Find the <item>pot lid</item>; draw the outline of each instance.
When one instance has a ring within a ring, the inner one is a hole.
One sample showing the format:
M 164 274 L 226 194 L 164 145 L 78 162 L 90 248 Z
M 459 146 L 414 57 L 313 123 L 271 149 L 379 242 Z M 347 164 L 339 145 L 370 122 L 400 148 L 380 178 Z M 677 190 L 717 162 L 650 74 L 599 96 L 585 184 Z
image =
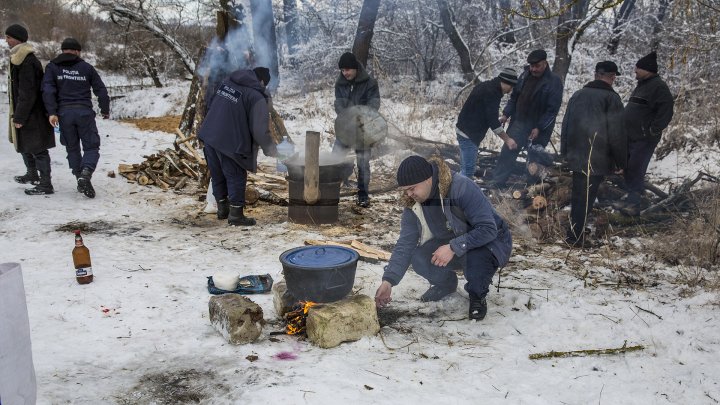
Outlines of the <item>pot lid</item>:
M 282 263 L 299 267 L 316 268 L 325 268 L 341 266 L 355 262 L 359 259 L 358 253 L 351 249 L 339 246 L 327 245 L 320 245 L 316 246 L 309 246 L 294 248 L 283 253 L 280 257 Z

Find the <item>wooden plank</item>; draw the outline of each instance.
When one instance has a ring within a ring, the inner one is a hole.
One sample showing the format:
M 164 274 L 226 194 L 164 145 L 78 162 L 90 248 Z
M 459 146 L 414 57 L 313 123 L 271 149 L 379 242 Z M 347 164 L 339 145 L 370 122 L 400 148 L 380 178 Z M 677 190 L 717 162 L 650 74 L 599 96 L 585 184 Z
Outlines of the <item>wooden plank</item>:
M 359 241 L 354 240 L 352 241 L 334 241 L 312 240 L 305 240 L 304 245 L 324 245 L 339 246 L 351 249 L 358 253 L 361 259 L 373 262 L 389 260 L 390 255 L 389 253 L 366 245 Z
M 304 189 L 303 195 L 305 202 L 310 205 L 316 204 L 319 199 L 319 157 L 320 133 L 315 131 L 306 131 L 305 166 Z

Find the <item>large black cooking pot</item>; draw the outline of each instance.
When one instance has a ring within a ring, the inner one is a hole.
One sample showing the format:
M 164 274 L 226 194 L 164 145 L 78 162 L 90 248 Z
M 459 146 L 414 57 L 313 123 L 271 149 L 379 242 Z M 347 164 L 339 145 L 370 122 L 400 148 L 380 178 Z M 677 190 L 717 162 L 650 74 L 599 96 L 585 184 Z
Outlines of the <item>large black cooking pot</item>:
M 295 247 L 282 253 L 280 259 L 288 291 L 299 301 L 310 301 L 322 303 L 333 302 L 344 298 L 353 288 L 357 262 L 360 256 L 354 250 L 344 247 L 328 245 Z
M 352 173 L 353 161 L 343 156 L 322 153 L 319 157 L 319 183 L 327 183 L 340 182 L 344 180 Z M 296 155 L 294 157 L 284 162 L 288 169 L 288 179 L 303 182 L 305 175 L 305 166 L 304 157 Z

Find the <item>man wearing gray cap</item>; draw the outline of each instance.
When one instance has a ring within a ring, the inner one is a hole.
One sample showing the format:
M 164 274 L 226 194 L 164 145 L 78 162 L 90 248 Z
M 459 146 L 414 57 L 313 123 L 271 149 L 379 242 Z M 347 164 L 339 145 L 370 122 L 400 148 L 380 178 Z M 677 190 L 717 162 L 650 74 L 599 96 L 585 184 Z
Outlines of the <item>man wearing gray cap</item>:
M 476 85 L 465 102 L 458 117 L 456 128 L 456 134 L 460 151 L 461 173 L 470 179 L 474 176 L 479 144 L 483 141 L 488 129 L 490 129 L 503 140 L 506 146 L 511 150 L 517 149 L 517 145 L 513 139 L 509 137 L 501 125 L 498 118 L 500 102 L 504 94 L 510 93 L 517 82 L 517 73 L 512 68 L 504 68 L 497 77 Z
M 585 227 L 600 185 L 605 176 L 624 169 L 627 163 L 627 140 L 622 127 L 623 104 L 619 95 L 614 91 L 612 86 L 616 78 L 620 73 L 615 63 L 610 61 L 598 62 L 595 68 L 595 79 L 573 94 L 568 103 L 562 124 L 561 137 L 561 154 L 567 158 L 572 175 L 572 185 L 570 221 L 566 242 L 572 246 L 582 246 L 586 241 Z
M 544 148 L 549 142 L 562 101 L 563 84 L 560 78 L 552 72 L 548 65 L 546 51 L 539 49 L 531 52 L 527 58 L 528 65 L 519 78 L 503 111 L 500 122 L 504 124 L 510 122 L 507 132 L 515 141 L 519 147 L 511 150 L 507 144 L 502 148 L 493 176 L 493 181 L 496 187 L 501 188 L 506 187 L 506 182 L 512 173 L 514 163 L 520 151 L 529 144 L 538 144 Z
M 465 176 L 452 172 L 441 158 L 433 158 L 429 161 L 422 157 L 413 155 L 405 159 L 400 165 L 397 172 L 397 181 L 403 194 L 401 202 L 405 207 L 402 214 L 400 234 L 375 296 L 376 305 L 382 307 L 390 303 L 392 288 L 400 282 L 411 263 L 415 273 L 428 280 L 432 286 L 419 298 L 425 302 L 438 301 L 456 291 L 458 278 L 454 270 L 462 266 L 467 283 L 464 287 L 469 296 L 469 319 L 483 320 L 487 312 L 486 296 L 496 270 L 508 262 L 512 247 L 512 238 L 507 223 L 498 214 L 478 186 Z

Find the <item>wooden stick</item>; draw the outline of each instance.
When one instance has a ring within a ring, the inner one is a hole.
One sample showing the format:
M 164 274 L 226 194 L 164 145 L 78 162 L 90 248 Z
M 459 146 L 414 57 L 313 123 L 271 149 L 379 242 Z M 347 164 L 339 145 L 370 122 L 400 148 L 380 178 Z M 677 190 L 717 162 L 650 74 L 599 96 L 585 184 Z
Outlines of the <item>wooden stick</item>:
M 205 161 L 200 155 L 196 149 L 192 146 L 189 139 L 185 137 L 185 136 L 179 128 L 177 130 L 176 128 L 176 133 L 180 139 L 180 144 L 185 144 L 185 145 L 190 151 L 195 158 L 198 163 L 202 165 L 208 165 Z
M 529 359 L 533 360 L 550 358 L 579 357 L 583 357 L 589 355 L 621 354 L 623 354 L 627 352 L 643 350 L 646 348 L 641 345 L 631 346 L 627 347 L 627 341 L 625 341 L 622 347 L 618 348 L 600 349 L 587 349 L 563 352 L 557 351 L 553 351 L 542 353 L 529 354 Z
M 320 133 L 315 131 L 306 131 L 305 166 L 304 189 L 303 197 L 306 203 L 313 206 L 319 199 L 319 155 Z

